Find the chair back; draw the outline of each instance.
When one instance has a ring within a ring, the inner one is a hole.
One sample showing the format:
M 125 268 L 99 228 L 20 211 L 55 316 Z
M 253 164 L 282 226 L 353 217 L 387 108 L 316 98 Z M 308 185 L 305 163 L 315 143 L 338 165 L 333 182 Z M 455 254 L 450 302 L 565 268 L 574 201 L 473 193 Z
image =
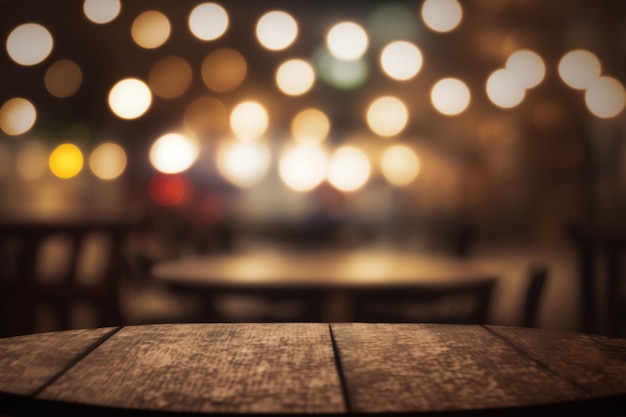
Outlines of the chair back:
M 530 267 L 528 275 L 528 280 L 523 309 L 522 326 L 527 327 L 537 327 L 537 318 L 548 275 L 548 270 L 547 266 L 538 264 Z
M 2 295 L 2 334 L 6 336 L 93 326 L 98 327 L 121 324 L 117 284 L 122 268 L 122 245 L 131 228 L 129 223 L 119 221 L 67 220 L 59 221 L 22 220 L 0 224 L 0 283 Z
M 366 288 L 355 290 L 353 294 L 353 300 L 354 322 L 421 322 L 444 323 L 473 324 L 487 324 L 495 283 L 495 279 L 486 279 L 480 281 L 446 285 L 426 285 L 422 287 L 412 287 L 388 289 Z
M 626 229 L 609 227 L 586 223 L 570 223 L 568 227 L 569 236 L 577 251 L 582 331 L 607 335 L 626 337 L 626 278 L 623 267 L 626 260 Z

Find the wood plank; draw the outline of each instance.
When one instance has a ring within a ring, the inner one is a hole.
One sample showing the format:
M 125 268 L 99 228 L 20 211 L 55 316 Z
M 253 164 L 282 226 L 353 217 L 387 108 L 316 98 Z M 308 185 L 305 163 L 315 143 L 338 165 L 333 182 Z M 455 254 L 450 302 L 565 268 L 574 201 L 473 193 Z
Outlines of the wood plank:
M 536 361 L 557 374 L 579 386 L 592 395 L 598 396 L 621 395 L 626 394 L 626 338 L 610 338 L 605 336 L 571 332 L 564 332 L 546 329 L 509 328 L 498 326 L 486 326 L 492 331 L 500 335 L 525 352 Z
M 86 329 L 44 333 L 38 333 L 0 339 L 0 392 L 25 396 L 32 395 L 43 387 L 46 383 L 69 367 L 72 363 L 95 344 L 109 335 L 117 328 L 102 328 L 100 329 Z
M 348 395 L 350 410 L 356 412 L 432 412 L 483 409 L 502 409 L 578 399 L 586 395 L 581 389 L 563 380 L 524 355 L 519 353 L 505 341 L 481 326 L 473 325 L 393 324 L 340 323 L 331 325 L 332 333 L 336 343 Z
M 328 324 L 316 323 L 253 324 L 245 323 L 212 323 L 208 324 L 169 324 L 125 327 L 40 394 L 37 398 L 111 407 L 119 409 L 141 409 L 162 411 L 240 413 L 338 413 L 346 410 L 336 367 Z

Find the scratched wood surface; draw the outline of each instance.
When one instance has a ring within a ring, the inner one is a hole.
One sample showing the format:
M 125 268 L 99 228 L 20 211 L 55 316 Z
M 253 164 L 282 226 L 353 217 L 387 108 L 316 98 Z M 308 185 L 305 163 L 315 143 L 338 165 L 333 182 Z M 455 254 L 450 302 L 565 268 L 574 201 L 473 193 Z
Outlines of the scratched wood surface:
M 346 384 L 352 412 L 421 412 L 519 408 L 544 404 L 569 402 L 590 396 L 584 388 L 564 379 L 516 348 L 509 342 L 481 326 L 473 326 L 418 324 L 380 324 L 343 323 L 331 325 Z M 596 360 L 595 365 L 603 366 Z
M 124 409 L 137 409 L 171 411 L 233 413 L 330 413 L 343 412 L 345 408 L 339 377 L 336 369 L 328 324 L 316 323 L 255 324 L 238 323 L 234 324 L 195 324 L 135 326 L 125 327 L 39 394 L 40 399 L 93 404 Z
M 104 338 L 111 334 L 116 328 L 103 328 L 101 329 L 69 330 L 61 332 L 41 333 L 0 339 L 0 392 L 24 395 L 32 395 L 45 386 L 46 383 L 72 365 L 74 361 Z
M 591 396 L 606 396 L 626 393 L 626 338 L 611 338 L 600 335 L 563 332 L 545 329 L 515 328 L 496 326 L 489 326 L 489 329 L 510 341 L 548 369 L 585 390 Z

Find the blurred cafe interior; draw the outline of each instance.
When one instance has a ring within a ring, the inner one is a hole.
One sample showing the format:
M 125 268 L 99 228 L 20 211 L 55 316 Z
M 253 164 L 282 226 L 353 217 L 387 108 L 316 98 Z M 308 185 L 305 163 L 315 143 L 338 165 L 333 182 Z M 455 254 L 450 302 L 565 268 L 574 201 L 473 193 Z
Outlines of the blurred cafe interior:
M 615 307 L 623 282 L 601 283 L 597 274 L 590 279 L 601 287 L 598 292 L 582 278 L 608 271 L 624 282 L 622 246 L 626 219 L 626 2 L 609 0 L 368 0 L 364 1 L 154 0 L 0 0 L 0 33 L 2 37 L 0 100 L 0 222 L 5 230 L 21 224 L 31 228 L 17 236 L 36 235 L 32 230 L 53 224 L 124 222 L 130 224 L 120 247 L 115 279 L 121 323 L 195 320 L 204 300 L 192 291 L 178 292 L 155 279 L 151 269 L 159 262 L 194 257 L 216 257 L 260 251 L 287 257 L 294 253 L 372 248 L 389 252 L 450 257 L 459 262 L 485 262 L 497 277 L 488 323 L 519 325 L 526 295 L 528 271 L 538 264 L 548 272 L 539 300 L 536 327 L 608 333 L 607 327 L 587 327 L 585 299 L 609 322 L 624 326 L 626 311 Z M 4 333 L 27 312 L 7 306 L 25 306 L 36 286 L 19 285 L 26 278 L 12 275 L 24 262 L 46 277 L 60 270 L 60 243 L 27 261 L 16 261 L 18 249 L 3 241 Z M 598 241 L 613 254 L 609 268 L 590 264 L 587 250 Z M 79 307 L 64 328 L 100 325 Z M 29 331 L 43 331 L 59 327 L 45 308 Z M 252 304 L 234 297 L 229 307 L 245 321 Z M 76 269 L 97 268 L 98 249 Z

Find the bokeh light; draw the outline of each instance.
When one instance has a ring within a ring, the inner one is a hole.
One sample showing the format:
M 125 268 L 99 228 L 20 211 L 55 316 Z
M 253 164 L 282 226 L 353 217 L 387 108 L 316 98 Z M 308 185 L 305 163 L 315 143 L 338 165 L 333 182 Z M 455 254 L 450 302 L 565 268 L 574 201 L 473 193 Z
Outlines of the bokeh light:
M 626 94 L 623 86 L 616 78 L 605 76 L 597 78 L 585 91 L 585 102 L 587 107 L 591 113 L 600 118 L 606 119 L 615 117 L 622 112 L 626 103 Z
M 225 92 L 233 90 L 239 86 L 245 79 L 247 72 L 247 64 L 245 58 L 240 53 L 233 49 L 229 48 L 221 48 L 210 52 L 203 61 L 201 69 L 202 78 L 206 86 L 212 90 L 218 92 Z
M 363 85 L 367 80 L 370 73 L 369 64 L 363 59 L 359 59 L 351 61 L 340 60 L 331 55 L 326 48 L 322 47 L 316 51 L 313 57 L 314 63 L 319 77 L 325 82 L 335 88 L 343 90 L 355 89 Z
M 298 25 L 296 21 L 291 15 L 284 11 L 280 10 L 274 10 L 264 14 L 258 21 L 256 27 L 256 36 L 261 45 L 270 50 L 277 51 L 285 49 L 291 45 L 297 37 L 298 33 Z
M 309 108 L 299 112 L 292 120 L 291 129 L 292 134 L 295 141 L 301 143 L 321 143 L 327 136 L 330 129 L 330 122 L 325 113 L 318 109 L 314 108 Z
M 497 106 L 503 108 L 511 108 L 520 104 L 523 100 L 526 94 L 526 90 L 520 85 L 520 83 L 513 79 L 505 69 L 498 69 L 489 76 L 486 83 L 486 89 L 487 95 L 491 102 Z
M 560 58 L 558 65 L 558 72 L 561 78 L 566 84 L 572 88 L 582 90 L 590 87 L 601 75 L 601 64 L 597 56 L 588 50 L 577 49 L 568 52 Z
M 120 81 L 113 86 L 109 93 L 108 101 L 110 109 L 119 117 L 125 119 L 135 119 L 143 115 L 150 107 L 152 100 L 152 95 L 148 86 L 141 80 L 134 78 L 128 78 Z
M 181 174 L 170 174 L 156 173 L 151 179 L 148 186 L 148 192 L 151 198 L 156 204 L 167 207 L 176 206 L 184 207 L 188 205 L 193 198 L 194 190 L 192 182 L 185 176 Z
M 63 59 L 52 64 L 48 69 L 44 78 L 44 83 L 49 93 L 56 97 L 62 98 L 69 97 L 75 94 L 78 90 L 83 81 L 83 73 L 77 63 L 68 59 Z
M 150 87 L 154 94 L 162 98 L 171 99 L 179 97 L 187 91 L 192 82 L 192 69 L 189 63 L 183 58 L 176 56 L 167 56 L 158 60 L 153 66 L 150 71 L 148 81 Z
M 99 144 L 92 152 L 89 159 L 89 166 L 94 175 L 103 180 L 112 180 L 118 178 L 125 170 L 127 162 L 127 158 L 126 153 L 122 147 L 116 143 L 110 142 Z
M 223 177 L 236 186 L 243 188 L 249 188 L 259 183 L 265 176 L 269 168 L 271 160 L 271 154 L 266 144 L 259 141 L 249 142 L 235 141 L 231 141 L 220 144 L 217 155 L 217 166 L 218 170 Z
M 229 125 L 228 113 L 223 103 L 219 100 L 213 97 L 200 97 L 191 102 L 185 110 L 184 119 L 184 126 L 197 137 L 201 137 L 227 133 Z
M 37 112 L 33 104 L 29 101 L 20 97 L 7 100 L 0 108 L 0 127 L 6 134 L 14 136 L 23 134 L 30 130 L 33 126 L 37 118 Z
M 364 29 L 357 23 L 349 21 L 343 21 L 334 25 L 328 32 L 326 38 L 326 44 L 330 53 L 337 59 L 349 61 L 355 60 L 361 58 L 365 53 L 369 45 L 369 41 L 368 36 Z
M 230 125 L 233 132 L 237 137 L 243 140 L 254 140 L 261 136 L 267 129 L 269 122 L 267 111 L 262 105 L 254 101 L 245 101 L 238 104 L 232 111 L 230 117 Z
M 50 55 L 54 43 L 53 38 L 49 31 L 43 26 L 37 23 L 24 23 L 13 29 L 9 34 L 6 41 L 6 49 L 9 56 L 15 63 L 25 66 L 30 66 L 38 64 L 44 60 Z
M 327 179 L 332 186 L 342 191 L 350 192 L 355 191 L 363 187 L 367 182 L 371 174 L 371 166 L 367 157 L 362 151 L 355 147 L 348 145 L 344 145 L 335 150 L 331 155 L 328 168 Z
M 439 80 L 433 87 L 431 91 L 431 101 L 436 110 L 445 115 L 457 115 L 461 113 L 469 106 L 471 94 L 469 89 L 465 83 L 455 78 L 444 78 L 446 79 Z
M 380 57 L 380 64 L 384 72 L 393 79 L 402 81 L 410 79 L 416 76 L 419 72 L 422 66 L 423 61 L 422 54 L 419 48 L 411 42 L 405 41 L 395 41 L 386 45 L 382 51 Z
M 519 50 L 510 55 L 506 62 L 505 67 L 508 74 L 520 84 L 522 88 L 532 88 L 538 85 L 544 79 L 546 70 L 543 60 L 537 53 L 529 50 Z
M 59 178 L 66 179 L 72 178 L 79 174 L 82 169 L 84 161 L 82 152 L 76 145 L 69 143 L 63 143 L 55 148 L 50 155 L 48 163 L 49 163 L 49 167 L 53 174 Z
M 443 33 L 451 31 L 459 25 L 463 16 L 463 11 L 460 3 L 456 0 L 425 0 L 422 5 L 421 10 L 421 16 L 423 21 L 427 27 L 434 31 Z
M 144 12 L 137 16 L 133 22 L 131 29 L 131 35 L 136 44 L 145 49 L 152 49 L 162 46 L 168 39 L 171 32 L 171 26 L 168 18 L 163 13 L 152 10 Z
M 229 24 L 229 18 L 225 9 L 217 3 L 207 2 L 198 5 L 194 7 L 189 16 L 188 22 L 189 28 L 193 35 L 197 38 L 204 41 L 211 41 L 219 38 L 227 31 Z
M 85 0 L 83 4 L 83 11 L 86 17 L 92 22 L 98 24 L 104 24 L 113 21 L 119 14 L 121 10 L 121 5 L 120 0 Z
M 173 174 L 182 172 L 188 169 L 196 160 L 199 154 L 199 145 L 196 140 L 188 136 L 178 133 L 173 132 L 165 134 L 160 137 L 152 144 L 149 154 L 150 161 L 154 168 L 163 173 Z
M 384 151 L 381 158 L 381 171 L 386 180 L 393 185 L 402 187 L 412 183 L 419 174 L 420 166 L 420 162 L 414 151 L 406 145 L 393 145 Z
M 293 96 L 298 96 L 306 93 L 311 89 L 315 81 L 315 73 L 313 67 L 307 62 L 301 59 L 291 59 L 284 62 L 277 68 L 275 79 L 278 88 L 285 94 Z
M 372 41 L 382 44 L 401 39 L 414 39 L 418 33 L 417 29 L 420 25 L 418 21 L 417 16 L 410 8 L 398 3 L 389 3 L 385 2 L 374 9 L 367 20 L 367 28 Z
M 373 101 L 369 106 L 366 113 L 367 124 L 372 131 L 380 136 L 389 137 L 399 134 L 406 126 L 408 121 L 408 111 L 404 103 L 396 97 L 388 96 L 383 96 Z
M 284 184 L 294 191 L 303 192 L 309 191 L 313 189 L 323 182 L 326 177 L 328 159 L 325 153 L 318 145 L 311 143 L 306 143 L 290 147 L 284 150 L 279 161 L 279 171 L 280 177 Z
M 16 161 L 16 169 L 19 176 L 26 180 L 36 180 L 44 176 L 48 169 L 49 149 L 39 140 L 28 140 L 17 150 Z

